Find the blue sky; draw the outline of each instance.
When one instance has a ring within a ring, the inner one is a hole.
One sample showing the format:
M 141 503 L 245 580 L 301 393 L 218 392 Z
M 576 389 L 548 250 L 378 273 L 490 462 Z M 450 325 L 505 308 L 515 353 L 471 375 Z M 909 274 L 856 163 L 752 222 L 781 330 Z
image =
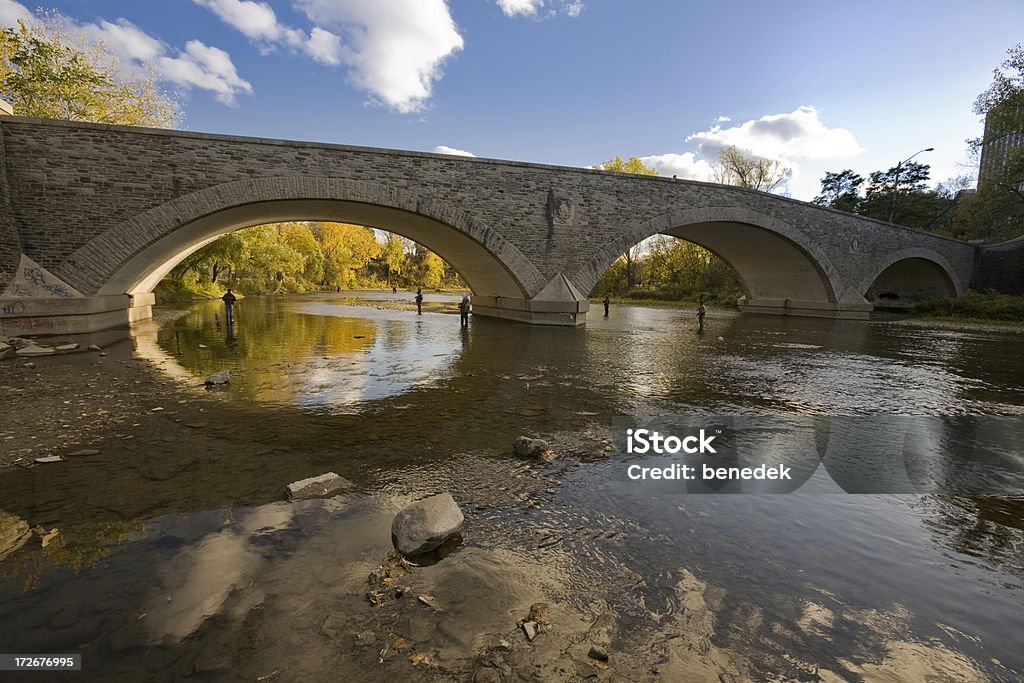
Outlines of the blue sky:
M 932 164 L 934 182 L 970 172 L 964 140 L 981 132 L 971 106 L 1010 47 L 1023 38 L 1024 4 L 1020 0 L 832 3 L 823 1 L 696 3 L 671 0 L 221 0 L 67 0 L 37 5 L 63 13 L 71 28 L 118 50 L 127 69 L 148 60 L 186 105 L 185 128 L 198 131 L 428 151 L 448 149 L 489 157 L 576 166 L 597 164 L 615 155 L 639 155 L 666 175 L 706 179 L 717 148 L 732 143 L 754 153 L 782 159 L 795 170 L 789 192 L 798 199 L 812 198 L 825 171 L 853 168 L 863 174 L 890 167 L 926 146 L 936 149 L 916 159 Z M 0 0 L 0 21 L 8 25 L 38 8 L 29 1 Z

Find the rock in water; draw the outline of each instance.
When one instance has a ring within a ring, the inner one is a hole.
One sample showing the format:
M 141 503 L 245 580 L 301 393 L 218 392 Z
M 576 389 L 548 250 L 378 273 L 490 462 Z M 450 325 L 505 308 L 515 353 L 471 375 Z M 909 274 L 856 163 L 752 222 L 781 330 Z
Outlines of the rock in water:
M 287 498 L 292 501 L 306 499 L 328 497 L 347 489 L 354 488 L 354 484 L 350 481 L 333 472 L 329 472 L 324 474 L 292 483 L 287 486 Z
M 99 352 L 103 349 L 99 346 L 95 344 L 90 344 L 87 348 L 87 350 L 95 352 Z
M 404 555 L 415 555 L 431 551 L 439 546 L 459 531 L 464 521 L 464 516 L 450 493 L 442 493 L 416 502 L 401 510 L 396 516 L 392 525 L 392 540 L 396 548 Z
M 55 351 L 64 352 L 74 351 L 79 349 L 79 344 L 75 343 L 67 343 L 55 347 Z
M 524 436 L 520 436 L 516 440 L 513 447 L 514 454 L 521 457 L 542 458 L 550 451 L 548 443 L 540 439 L 535 439 Z
M 207 386 L 230 384 L 230 371 L 225 370 L 214 373 L 209 376 L 204 380 L 204 384 Z
M 45 347 L 37 345 L 33 343 L 29 343 L 29 344 L 17 350 L 15 355 L 25 357 L 56 354 L 56 350 L 50 347 Z

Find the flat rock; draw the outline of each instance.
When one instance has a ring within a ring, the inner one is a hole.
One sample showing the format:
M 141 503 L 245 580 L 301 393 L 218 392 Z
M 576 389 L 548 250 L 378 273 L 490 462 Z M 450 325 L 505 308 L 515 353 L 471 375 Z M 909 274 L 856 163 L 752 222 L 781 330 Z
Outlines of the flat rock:
M 34 461 L 35 463 L 44 464 L 62 462 L 63 458 L 59 456 L 46 456 L 35 458 Z
M 101 351 L 102 349 L 101 347 L 95 344 L 90 344 L 87 348 L 87 350 L 95 352 Z
M 0 510 L 0 561 L 20 548 L 31 538 L 32 533 L 27 522 L 12 514 Z
M 354 484 L 350 481 L 333 472 L 329 472 L 318 476 L 290 483 L 286 488 L 287 498 L 293 501 L 331 496 L 348 489 L 354 488 Z
M 100 454 L 100 451 L 97 449 L 93 449 L 87 448 L 66 454 L 70 457 L 81 457 L 92 456 Z
M 56 349 L 49 347 L 44 347 L 33 343 L 30 343 L 16 351 L 16 356 L 29 357 L 56 354 Z
M 540 439 L 535 439 L 524 436 L 519 436 L 515 441 L 513 447 L 514 454 L 521 457 L 540 458 L 544 458 L 550 451 L 548 443 Z
M 56 346 L 54 349 L 59 352 L 66 352 L 78 350 L 81 346 L 77 343 L 69 343 Z
M 392 540 L 396 548 L 404 555 L 415 555 L 431 551 L 439 546 L 458 532 L 463 525 L 464 517 L 459 507 L 450 494 L 446 492 L 416 502 L 406 507 L 397 514 L 392 525 Z
M 224 370 L 209 375 L 204 381 L 204 385 L 211 386 L 229 384 L 230 382 L 230 371 Z

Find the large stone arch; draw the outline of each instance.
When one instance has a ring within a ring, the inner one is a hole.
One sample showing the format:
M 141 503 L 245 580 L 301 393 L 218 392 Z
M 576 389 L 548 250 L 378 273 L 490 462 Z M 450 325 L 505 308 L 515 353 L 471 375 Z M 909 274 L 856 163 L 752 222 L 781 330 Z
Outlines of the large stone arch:
M 132 218 L 91 239 L 53 270 L 56 275 L 86 294 L 100 296 L 147 293 L 180 259 L 223 234 L 252 225 L 290 220 L 324 220 L 362 224 L 401 234 L 437 252 L 461 273 L 475 293 L 488 296 L 527 298 L 539 292 L 547 283 L 536 267 L 513 245 L 488 226 L 451 204 L 405 190 L 375 183 L 326 177 L 285 176 L 256 178 L 217 185 L 174 199 Z
M 941 254 L 927 248 L 907 248 L 886 255 L 873 264 L 874 268 L 859 282 L 859 291 L 864 292 L 866 297 L 881 294 L 896 294 L 900 300 L 913 302 L 923 298 L 940 297 L 957 297 L 965 294 L 968 285 L 957 277 L 956 271 Z M 887 297 L 881 297 L 883 305 Z
M 672 211 L 624 231 L 608 243 L 589 261 L 576 272 L 572 278 L 582 292 L 589 292 L 603 274 L 625 250 L 655 234 L 672 235 L 703 246 L 721 257 L 736 269 L 745 290 L 745 304 L 775 309 L 817 309 L 824 315 L 831 315 L 837 311 L 845 291 L 842 280 L 826 254 L 802 231 L 783 221 L 749 209 L 734 207 L 704 207 L 693 209 Z M 866 310 L 870 308 L 853 301 L 853 306 Z

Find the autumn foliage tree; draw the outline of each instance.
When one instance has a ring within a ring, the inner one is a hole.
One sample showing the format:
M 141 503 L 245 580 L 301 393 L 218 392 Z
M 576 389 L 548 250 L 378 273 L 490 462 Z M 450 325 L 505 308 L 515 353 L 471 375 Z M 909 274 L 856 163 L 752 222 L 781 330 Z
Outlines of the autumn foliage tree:
M 11 104 L 18 115 L 33 117 L 162 128 L 173 127 L 182 115 L 178 102 L 160 88 L 152 70 L 122 69 L 115 52 L 101 42 L 90 41 L 65 30 L 59 15 L 52 13 L 29 25 L 20 21 L 17 28 L 5 28 L 0 31 L 0 96 Z

